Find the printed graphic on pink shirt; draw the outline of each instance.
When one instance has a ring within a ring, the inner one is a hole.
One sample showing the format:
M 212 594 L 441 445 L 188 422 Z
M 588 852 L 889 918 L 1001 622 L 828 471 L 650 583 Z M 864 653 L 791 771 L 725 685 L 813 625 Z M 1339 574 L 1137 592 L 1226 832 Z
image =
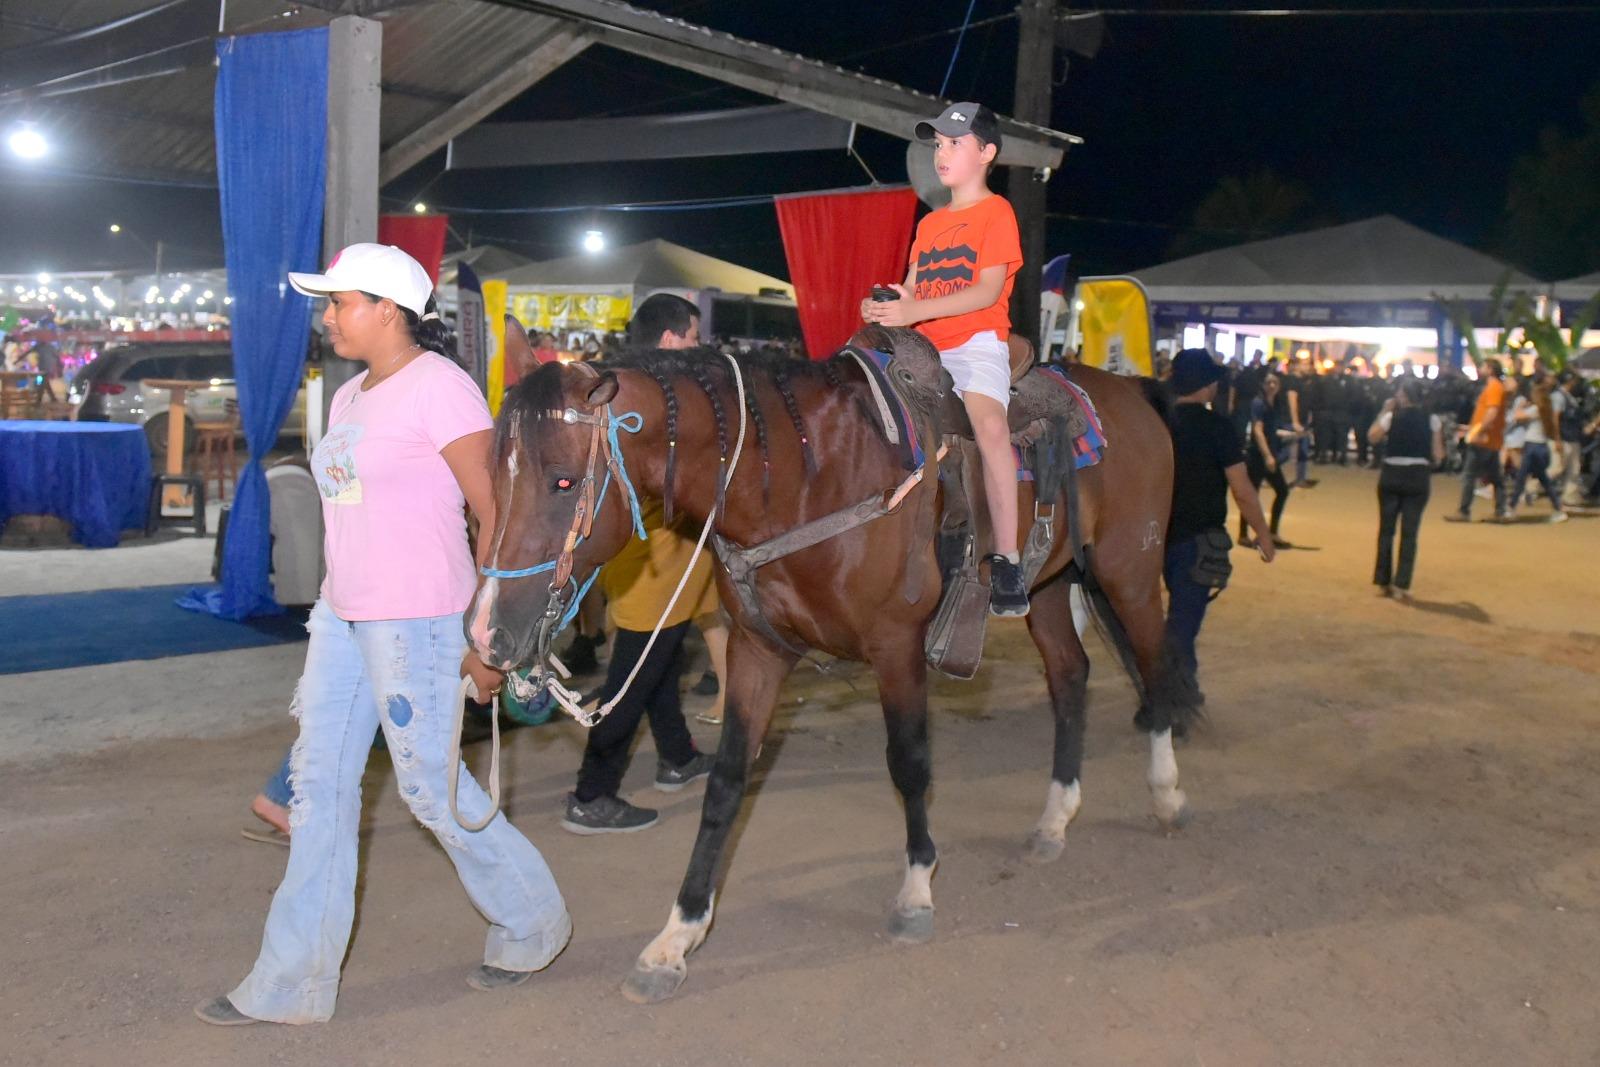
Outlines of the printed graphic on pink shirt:
M 354 451 L 364 432 L 364 425 L 357 423 L 344 423 L 333 428 L 319 443 L 313 454 L 313 473 L 321 495 L 332 504 L 347 505 L 361 504 L 363 497 L 361 481 L 355 465 Z

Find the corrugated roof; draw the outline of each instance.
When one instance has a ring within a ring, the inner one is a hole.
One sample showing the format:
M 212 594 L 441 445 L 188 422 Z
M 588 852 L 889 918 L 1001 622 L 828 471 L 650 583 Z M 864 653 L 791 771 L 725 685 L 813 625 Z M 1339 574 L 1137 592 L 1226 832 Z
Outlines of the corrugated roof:
M 213 124 L 214 66 L 204 65 L 168 75 L 36 101 L 27 107 L 27 117 L 49 127 L 58 150 L 51 165 L 71 173 L 109 173 L 138 178 L 214 181 L 215 169 Z M 559 20 L 477 0 L 434 0 L 383 13 L 383 94 L 380 141 L 386 148 L 443 112 L 542 38 Z M 8 0 L 0 9 L 0 48 L 23 45 L 60 33 L 95 25 L 150 7 L 151 0 L 76 0 L 55 4 L 43 0 Z M 332 13 L 279 0 L 232 0 L 228 5 L 228 32 L 257 32 L 325 25 Z
M 63 172 L 213 182 L 215 167 L 212 109 L 215 68 L 205 64 L 172 74 L 40 100 L 0 111 L 0 120 L 25 116 L 49 127 L 58 151 L 51 164 Z M 490 0 L 396 0 L 396 9 L 371 15 L 383 24 L 383 93 L 380 141 L 387 149 L 444 112 L 527 53 L 559 25 L 580 25 L 558 13 L 523 10 Z M 659 27 L 663 34 L 694 29 L 696 46 L 711 53 L 737 49 L 743 60 L 783 74 L 786 82 L 824 76 L 848 92 L 920 115 L 936 107 L 937 99 L 876 78 L 622 4 L 611 8 Z M 6 0 L 0 7 L 0 51 L 99 24 L 149 8 L 153 0 Z M 329 11 L 288 0 L 228 0 L 226 30 L 233 34 L 324 25 L 335 16 Z M 1078 141 L 1069 135 L 1004 119 L 1008 132 L 1060 147 Z M 381 0 L 372 0 L 362 7 L 380 9 Z

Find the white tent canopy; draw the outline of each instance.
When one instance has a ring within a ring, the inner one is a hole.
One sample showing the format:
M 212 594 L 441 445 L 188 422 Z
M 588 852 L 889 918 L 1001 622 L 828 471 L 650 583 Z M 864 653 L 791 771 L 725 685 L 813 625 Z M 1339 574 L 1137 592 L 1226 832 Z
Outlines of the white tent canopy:
M 788 282 L 664 240 L 654 240 L 530 264 L 492 275 L 507 282 L 510 290 L 611 290 L 615 289 L 693 291 L 717 289 L 730 294 L 758 295 L 765 289 L 793 300 L 793 288 Z
M 1249 243 L 1194 256 L 1134 272 L 1154 303 L 1372 303 L 1432 300 L 1436 295 L 1471 301 L 1487 300 L 1496 284 L 1509 275 L 1511 288 L 1537 288 L 1540 283 L 1485 254 L 1431 234 L 1393 216 L 1384 215 L 1359 222 Z
M 1582 302 L 1591 299 L 1600 289 L 1600 271 L 1559 282 L 1552 287 L 1554 296 L 1559 300 L 1565 301 Z

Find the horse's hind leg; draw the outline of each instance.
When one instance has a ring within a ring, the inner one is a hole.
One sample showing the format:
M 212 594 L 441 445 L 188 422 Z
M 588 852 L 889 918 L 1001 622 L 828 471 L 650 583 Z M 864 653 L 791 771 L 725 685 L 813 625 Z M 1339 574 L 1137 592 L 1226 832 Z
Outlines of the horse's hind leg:
M 927 692 L 926 665 L 920 633 L 914 633 L 868 655 L 878 679 L 887 735 L 886 757 L 891 778 L 903 800 L 907 835 L 906 850 L 907 863 L 904 881 L 887 928 L 895 941 L 925 943 L 934 933 L 931 881 L 938 855 L 928 829 L 926 796 L 931 778 L 931 764 L 927 722 Z
M 726 844 L 747 787 L 749 773 L 770 723 L 780 685 L 794 660 L 774 652 L 736 626 L 730 641 L 725 722 L 714 766 L 707 783 L 700 825 L 687 871 L 666 926 L 639 956 L 634 971 L 622 985 L 623 996 L 638 1003 L 653 1003 L 672 997 L 687 976 L 686 957 L 705 940 L 713 916 L 714 888 Z
M 1186 796 L 1179 787 L 1178 769 L 1174 753 L 1172 728 L 1176 720 L 1186 722 L 1195 709 L 1179 697 L 1183 686 L 1166 648 L 1164 619 L 1158 586 L 1151 582 L 1149 591 L 1133 597 L 1125 587 L 1108 585 L 1107 605 L 1122 629 L 1138 671 L 1150 717 L 1150 759 L 1148 779 L 1157 818 L 1164 828 L 1175 829 L 1187 820 Z
M 1063 853 L 1067 828 L 1080 807 L 1080 777 L 1085 727 L 1085 701 L 1089 664 L 1074 623 L 1071 601 L 1072 584 L 1061 576 L 1031 593 L 1032 606 L 1028 618 L 1029 631 L 1043 659 L 1055 723 L 1053 767 L 1043 814 L 1029 838 L 1029 860 L 1041 863 L 1053 861 Z

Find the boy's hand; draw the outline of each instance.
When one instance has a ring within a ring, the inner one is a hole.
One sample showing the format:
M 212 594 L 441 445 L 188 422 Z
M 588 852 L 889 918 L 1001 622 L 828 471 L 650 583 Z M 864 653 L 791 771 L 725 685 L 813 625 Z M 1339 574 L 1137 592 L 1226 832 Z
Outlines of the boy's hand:
M 913 298 L 909 289 L 900 284 L 892 284 L 887 287 L 899 293 L 899 299 L 892 301 L 863 301 L 863 315 L 866 320 L 885 326 L 909 326 L 918 320 L 914 316 L 915 306 L 918 302 Z

